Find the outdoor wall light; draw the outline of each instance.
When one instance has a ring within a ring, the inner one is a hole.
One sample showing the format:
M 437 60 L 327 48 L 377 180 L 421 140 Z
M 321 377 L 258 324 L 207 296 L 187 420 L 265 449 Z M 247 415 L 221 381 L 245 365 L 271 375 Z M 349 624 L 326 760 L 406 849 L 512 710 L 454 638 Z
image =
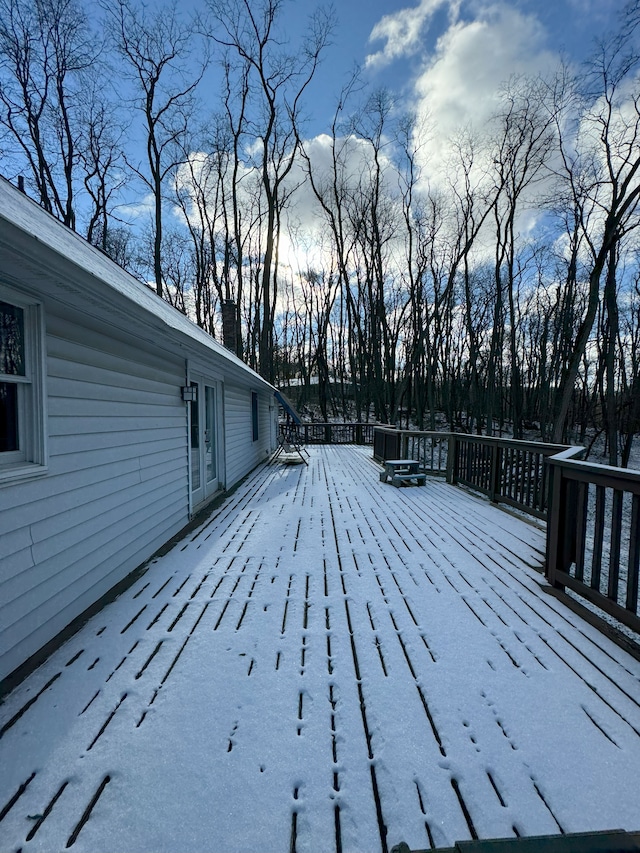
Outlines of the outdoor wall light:
M 197 398 L 197 385 L 191 385 L 189 386 L 183 386 L 181 390 L 182 392 L 182 398 L 183 402 L 196 402 Z

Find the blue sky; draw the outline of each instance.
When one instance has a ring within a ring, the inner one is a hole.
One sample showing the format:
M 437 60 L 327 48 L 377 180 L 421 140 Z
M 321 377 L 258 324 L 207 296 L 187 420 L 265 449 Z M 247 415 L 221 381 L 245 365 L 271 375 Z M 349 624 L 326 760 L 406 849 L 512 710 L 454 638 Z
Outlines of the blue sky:
M 559 65 L 561 56 L 577 64 L 593 53 L 596 37 L 618 27 L 625 0 L 436 0 L 343 0 L 334 4 L 338 24 L 314 80 L 307 93 L 303 134 L 314 159 L 328 156 L 324 134 L 329 133 L 339 93 L 356 65 L 362 69 L 362 82 L 372 89 L 384 86 L 391 94 L 398 113 L 413 111 L 427 131 L 419 158 L 427 164 L 430 179 L 447 166 L 450 139 L 464 127 L 482 135 L 496 111 L 499 89 L 511 76 L 549 74 Z M 284 0 L 280 37 L 296 47 L 310 15 L 319 4 L 313 0 Z M 219 108 L 215 50 L 212 64 L 202 88 L 203 116 Z M 179 8 L 186 14 L 204 9 L 207 0 L 189 0 Z M 149 209 L 149 197 L 127 206 L 129 214 Z M 313 219 L 311 194 L 300 218 L 309 224 Z M 134 130 L 131 141 L 140 148 L 138 135 Z
M 617 25 L 617 20 L 624 3 L 620 0 L 490 0 L 422 0 L 412 3 L 401 0 L 344 0 L 335 6 L 338 22 L 331 47 L 327 51 L 312 92 L 313 107 L 308 131 L 311 135 L 327 130 L 341 85 L 355 64 L 362 66 L 365 80 L 375 87 L 384 86 L 394 93 L 400 104 L 416 109 L 427 95 L 437 94 L 436 100 L 443 109 L 448 99 L 448 109 L 472 110 L 485 95 L 490 98 L 494 88 L 514 73 L 536 73 L 551 69 L 562 55 L 576 62 L 584 60 L 592 49 L 596 38 Z M 286 12 L 288 34 L 292 40 L 315 4 L 307 2 L 291 3 Z M 460 97 L 443 99 L 443 89 L 456 88 Z M 466 86 L 469 92 L 468 105 L 463 91 Z

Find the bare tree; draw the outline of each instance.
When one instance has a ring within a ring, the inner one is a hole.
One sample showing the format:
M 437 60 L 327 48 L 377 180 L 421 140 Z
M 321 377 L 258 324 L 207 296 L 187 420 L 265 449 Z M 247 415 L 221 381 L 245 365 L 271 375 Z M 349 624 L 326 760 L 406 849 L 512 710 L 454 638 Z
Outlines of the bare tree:
M 75 189 L 77 167 L 83 152 L 81 114 L 85 106 L 88 71 L 99 55 L 99 46 L 90 28 L 85 8 L 76 0 L 0 0 L 0 122 L 12 143 L 18 169 L 27 167 L 40 204 L 72 228 L 76 227 Z
M 353 152 L 353 138 L 343 118 L 343 113 L 352 96 L 359 89 L 359 79 L 357 71 L 342 89 L 332 121 L 329 168 L 325 170 L 314 163 L 305 145 L 299 138 L 300 149 L 310 184 L 327 224 L 333 245 L 339 282 L 339 319 L 342 365 L 340 369 L 341 381 L 348 375 L 355 406 L 355 413 L 358 420 L 362 419 L 364 406 L 363 393 L 364 361 L 362 356 L 366 350 L 364 331 L 358 300 L 354 296 L 351 285 L 351 261 L 355 250 L 356 236 L 350 228 L 348 209 L 348 202 L 350 195 L 350 162 Z M 343 410 L 345 396 L 343 391 Z
M 194 95 L 207 63 L 206 51 L 202 52 L 202 63 L 195 72 L 187 72 L 187 60 L 192 54 L 192 26 L 180 17 L 176 0 L 150 11 L 146 6 L 138 7 L 130 0 L 117 0 L 113 3 L 104 1 L 102 5 L 107 15 L 117 50 L 128 66 L 131 78 L 138 91 L 135 102 L 143 117 L 148 171 L 140 165 L 128 163 L 152 194 L 154 231 L 153 270 L 157 295 L 163 295 L 162 249 L 163 225 L 163 195 L 167 177 L 181 161 L 183 149 L 180 144 L 187 132 L 194 104 Z
M 577 84 L 567 92 L 566 84 L 561 90 L 564 109 L 556 113 L 565 180 L 570 192 L 577 221 L 591 258 L 588 280 L 588 301 L 575 340 L 572 354 L 562 376 L 556 399 L 553 436 L 554 442 L 562 439 L 580 365 L 589 341 L 601 300 L 601 278 L 606 268 L 605 302 L 610 310 L 611 331 L 615 338 L 615 316 L 613 312 L 615 285 L 615 258 L 620 242 L 638 226 L 638 203 L 640 199 L 640 96 L 634 83 L 640 60 L 632 38 L 633 32 L 631 27 L 614 38 L 602 43 L 579 93 L 582 105 L 577 142 L 567 137 L 566 126 L 567 111 L 575 106 Z
M 260 373 L 273 382 L 273 325 L 277 295 L 277 267 L 279 230 L 282 211 L 291 192 L 286 183 L 295 162 L 299 142 L 295 129 L 300 124 L 303 96 L 315 74 L 323 50 L 328 42 L 333 24 L 331 14 L 318 10 L 311 19 L 308 31 L 301 45 L 296 50 L 286 50 L 277 31 L 284 4 L 281 0 L 263 0 L 258 4 L 245 0 L 207 0 L 214 23 L 211 32 L 215 42 L 237 58 L 237 63 L 229 60 L 231 66 L 236 67 L 239 77 L 249 83 L 248 96 L 252 103 L 251 115 L 242 113 L 248 124 L 242 129 L 260 142 L 256 164 L 265 201 L 264 243 L 261 270 L 260 292 L 261 316 L 257 317 Z
M 109 233 L 111 226 L 111 216 L 114 200 L 126 182 L 121 168 L 124 164 L 121 145 L 125 131 L 125 127 L 115 106 L 104 98 L 101 92 L 101 82 L 94 77 L 93 85 L 81 114 L 82 129 L 80 157 L 83 165 L 83 182 L 87 193 L 92 202 L 86 234 L 88 241 L 102 249 L 105 253 L 109 253 Z
M 494 207 L 495 231 L 495 277 L 496 297 L 488 379 L 489 402 L 494 395 L 497 362 L 502 359 L 502 337 L 506 317 L 509 342 L 511 413 L 515 438 L 522 438 L 523 394 L 520 364 L 522 357 L 522 349 L 518 336 L 519 323 L 517 290 L 522 276 L 517 266 L 518 241 L 517 218 L 524 203 L 535 204 L 530 190 L 541 177 L 546 177 L 543 168 L 553 149 L 554 139 L 551 114 L 545 109 L 542 88 L 538 82 L 524 79 L 511 80 L 503 95 L 503 107 L 498 117 L 499 133 L 494 143 L 493 160 L 496 188 L 496 203 Z M 493 413 L 491 403 L 487 411 L 487 429 L 491 433 Z M 503 308 L 504 295 L 508 304 Z

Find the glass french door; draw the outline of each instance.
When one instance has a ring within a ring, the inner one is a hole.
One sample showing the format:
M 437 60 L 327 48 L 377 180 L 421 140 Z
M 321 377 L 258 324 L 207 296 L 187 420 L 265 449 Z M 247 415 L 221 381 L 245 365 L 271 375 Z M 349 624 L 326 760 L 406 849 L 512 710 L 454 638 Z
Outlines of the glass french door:
M 219 484 L 218 400 L 219 396 L 217 383 L 195 378 L 189 383 L 196 388 L 196 399 L 189 403 L 190 409 L 190 482 L 192 507 L 196 506 L 218 490 Z

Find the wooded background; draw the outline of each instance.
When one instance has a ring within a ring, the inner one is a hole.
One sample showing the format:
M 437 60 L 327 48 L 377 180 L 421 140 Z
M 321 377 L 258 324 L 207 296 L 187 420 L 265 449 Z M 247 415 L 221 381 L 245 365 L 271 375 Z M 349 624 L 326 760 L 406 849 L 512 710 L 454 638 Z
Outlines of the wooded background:
M 544 77 L 506 79 L 490 121 L 480 129 L 460 123 L 437 167 L 429 159 L 430 120 L 401 111 L 388 90 L 369 91 L 356 71 L 336 97 L 336 112 L 327 134 L 309 139 L 304 133 L 309 85 L 322 71 L 321 60 L 336 22 L 330 9 L 317 9 L 301 42 L 289 45 L 282 40 L 283 0 L 204 0 L 199 15 L 186 19 L 175 4 L 149 7 L 131 0 L 106 0 L 95 15 L 79 0 L 0 0 L 0 170 L 48 210 L 150 286 L 302 405 L 314 399 L 323 419 L 343 418 L 521 436 L 534 433 L 552 441 L 588 441 L 604 433 L 610 463 L 627 465 L 634 435 L 640 430 L 640 275 L 638 234 L 640 185 L 640 5 L 634 1 L 582 68 L 558 67 Z M 206 88 L 211 64 L 222 70 L 222 88 Z

